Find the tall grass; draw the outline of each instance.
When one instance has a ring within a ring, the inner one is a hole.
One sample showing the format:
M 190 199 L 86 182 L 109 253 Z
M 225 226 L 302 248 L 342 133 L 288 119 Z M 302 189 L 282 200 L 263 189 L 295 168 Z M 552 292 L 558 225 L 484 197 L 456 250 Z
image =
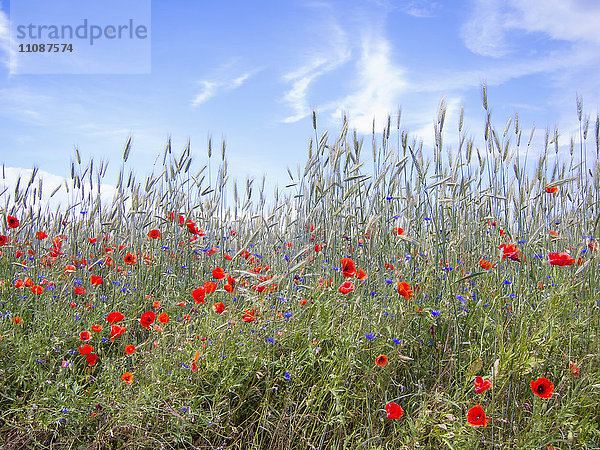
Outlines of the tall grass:
M 578 98 L 579 136 L 564 144 L 558 129 L 545 131 L 543 148 L 536 145 L 535 130 L 525 131 L 515 115 L 502 130 L 495 129 L 483 87 L 485 119 L 482 142 L 474 141 L 464 130 L 461 111 L 455 151 L 446 146 L 446 109 L 442 101 L 434 126 L 435 144 L 429 159 L 422 144 L 400 127 L 400 113 L 366 143 L 344 122 L 336 139 L 318 128 L 316 114 L 305 167 L 288 173 L 290 183 L 270 196 L 265 192 L 265 180 L 230 185 L 225 142 L 216 156 L 210 139 L 206 163 L 197 171 L 190 143 L 176 156 L 169 140 L 154 172 L 141 180 L 127 163 L 133 142 L 127 141 L 112 203 L 102 203 L 101 188 L 109 163 L 83 163 L 77 150 L 71 165 L 71 178 L 60 189 L 69 193 L 70 205 L 54 211 L 41 203 L 43 183 L 36 184 L 36 171 L 4 194 L 4 215 L 20 219 L 18 228 L 4 227 L 8 240 L 0 258 L 1 303 L 0 332 L 0 440 L 6 448 L 216 448 L 465 448 L 512 447 L 598 448 L 600 444 L 599 273 L 594 237 L 598 237 L 600 165 L 584 158 L 590 147 L 600 150 L 599 117 L 591 125 Z M 203 304 L 195 304 L 191 292 L 213 278 L 211 271 L 219 265 L 236 281 L 231 293 L 221 280 Z M 353 277 L 354 291 L 343 295 L 337 289 L 343 281 L 340 258 L 350 257 L 369 276 L 362 282 Z M 78 351 L 80 333 L 95 324 L 105 328 L 89 341 L 100 358 L 92 368 Z M 111 341 L 106 315 L 114 310 L 124 313 L 127 332 Z M 546 401 L 533 395 L 529 382 L 543 376 L 554 382 L 554 395 Z M 166 312 L 171 319 L 158 329 L 141 327 L 139 317 L 146 311 Z M 485 428 L 467 424 L 467 410 L 480 403 L 491 421 Z M 578 262 L 568 267 L 547 264 L 550 252 L 567 252 Z M 398 403 L 406 413 L 401 420 L 387 419 L 384 407 L 390 402 Z M 13 284 L 27 277 L 45 289 L 40 296 Z M 476 395 L 473 382 L 478 374 L 492 382 L 493 388 Z M 518 245 L 520 261 L 503 258 L 502 243 Z M 398 281 L 409 283 L 415 295 L 408 300 L 397 293 Z M 204 230 L 205 236 L 193 236 L 177 216 Z M 64 236 L 59 255 L 50 255 L 54 236 Z M 382 353 L 390 358 L 386 367 L 377 367 L 374 359 Z M 120 379 L 124 372 L 132 372 L 135 380 L 129 386 Z M 220 301 L 227 307 L 221 316 L 210 308 Z M 123 262 L 127 252 L 139 256 L 132 266 Z M 90 285 L 92 273 L 105 279 L 101 286 Z M 244 313 L 255 310 L 254 321 L 244 322 Z M 75 295 L 73 286 L 86 287 L 86 295 Z M 152 229 L 160 230 L 160 240 L 147 237 Z M 487 271 L 480 266 L 482 257 L 494 266 Z M 124 353 L 127 344 L 137 347 L 132 355 Z M 76 265 L 75 273 L 65 273 L 66 264 Z M 49 237 L 38 241 L 36 232 L 45 231 Z

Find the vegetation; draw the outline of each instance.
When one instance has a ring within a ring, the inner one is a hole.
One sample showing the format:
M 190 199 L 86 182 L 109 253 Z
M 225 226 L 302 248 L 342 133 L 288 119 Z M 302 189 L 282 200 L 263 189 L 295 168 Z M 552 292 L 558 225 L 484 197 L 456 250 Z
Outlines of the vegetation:
M 452 152 L 444 145 L 445 109 L 441 103 L 431 159 L 424 156 L 423 146 L 391 119 L 368 151 L 345 120 L 339 137 L 332 141 L 315 123 L 306 166 L 289 174 L 289 185 L 269 197 L 249 179 L 244 186 L 229 182 L 224 142 L 219 159 L 209 141 L 207 164 L 196 174 L 189 145 L 176 157 L 168 143 L 159 169 L 141 182 L 127 165 L 131 143 L 127 143 L 113 203 L 101 203 L 100 189 L 108 164 L 83 164 L 77 151 L 71 166 L 71 180 L 58 188 L 69 191 L 71 205 L 53 211 L 40 202 L 43 185 L 33 177 L 0 196 L 4 204 L 0 264 L 0 442 L 4 448 L 545 448 L 600 448 L 600 280 L 598 255 L 600 164 L 585 158 L 586 151 L 600 152 L 599 117 L 590 124 L 578 100 L 580 135 L 564 144 L 558 131 L 546 132 L 539 150 L 533 130 L 525 132 L 515 115 L 500 132 L 494 128 L 484 89 L 485 137 L 480 146 L 465 134 L 460 117 L 457 148 Z

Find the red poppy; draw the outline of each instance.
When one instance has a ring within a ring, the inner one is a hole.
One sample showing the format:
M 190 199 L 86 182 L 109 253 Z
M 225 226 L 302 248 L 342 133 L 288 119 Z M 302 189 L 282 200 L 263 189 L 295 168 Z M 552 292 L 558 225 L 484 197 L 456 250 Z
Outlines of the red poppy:
M 570 362 L 570 372 L 575 376 L 579 376 L 580 374 L 580 368 L 575 365 L 574 363 Z
M 5 235 L 0 235 L 0 246 L 2 246 L 6 245 L 8 241 L 8 237 Z
M 569 254 L 565 252 L 560 253 L 550 253 L 548 259 L 549 265 L 556 265 L 560 266 L 573 265 L 575 262 L 575 258 L 571 258 Z
M 14 317 L 13 319 L 12 317 L 12 322 L 16 324 L 19 324 L 21 322 L 21 318 L 19 317 Z
M 475 392 L 478 394 L 492 387 L 492 383 L 488 380 L 484 380 L 481 376 L 477 376 L 474 382 L 475 386 Z
M 407 300 L 408 300 L 413 296 L 413 292 L 409 284 L 405 282 L 399 282 L 398 285 L 398 293 L 402 296 Z
M 86 355 L 86 359 L 88 366 L 92 367 L 93 366 L 95 365 L 98 359 L 98 355 L 91 353 Z
M 349 277 L 353 277 L 356 273 L 356 267 L 355 263 L 352 259 L 348 258 L 342 258 L 341 260 L 343 276 L 349 278 Z
M 33 281 L 28 277 L 25 277 L 23 281 L 25 285 L 25 286 L 30 287 L 34 286 L 33 285 Z
M 6 220 L 9 227 L 10 228 L 17 228 L 19 225 L 19 220 L 16 218 L 12 216 L 7 216 Z
M 534 394 L 542 398 L 546 399 L 550 398 L 553 394 L 554 390 L 554 386 L 552 382 L 545 378 L 541 377 L 536 380 L 532 380 L 530 384 L 532 390 Z
M 84 332 L 80 332 L 79 336 L 80 340 L 85 341 L 87 341 L 91 339 L 91 333 L 88 331 L 82 331 Z
M 196 304 L 205 303 L 205 297 L 206 291 L 204 287 L 199 287 L 192 291 L 192 296 Z
M 141 325 L 145 328 L 149 328 L 149 327 L 154 321 L 156 317 L 156 313 L 155 313 L 151 311 L 148 311 L 141 315 L 140 321 Z
M 391 402 L 386 405 L 385 409 L 387 413 L 387 418 L 390 419 L 401 419 L 404 414 L 404 412 L 401 406 L 393 402 Z
M 134 345 L 127 345 L 125 348 L 125 353 L 128 354 L 132 354 L 134 353 L 136 348 L 135 347 Z
M 220 267 L 218 267 L 214 269 L 213 268 L 212 275 L 214 278 L 219 280 L 225 278 L 225 274 L 222 268 Z
M 91 353 L 94 349 L 91 345 L 87 344 L 85 344 L 83 345 L 78 347 L 80 353 L 84 356 L 85 356 Z
M 152 239 L 157 239 L 161 238 L 161 234 L 159 230 L 153 229 L 148 233 L 148 237 Z
M 234 289 L 232 285 L 230 284 L 225 284 L 224 287 L 225 291 L 230 292 L 228 293 L 232 293 Z
M 404 234 L 404 230 L 402 228 L 398 227 L 393 229 L 393 234 L 399 236 Z
M 480 405 L 476 405 L 468 410 L 467 419 L 469 424 L 473 426 L 481 426 L 485 427 L 490 420 L 486 416 L 482 406 Z
M 121 313 L 116 311 L 114 312 L 109 313 L 106 319 L 108 323 L 113 324 L 121 321 L 124 319 L 124 315 Z
M 122 374 L 121 379 L 128 385 L 132 384 L 133 382 L 133 374 L 129 372 L 126 372 Z
M 503 250 L 502 261 L 506 258 L 519 262 L 521 262 L 520 255 L 519 257 L 520 250 L 514 244 L 510 244 L 502 243 L 498 248 Z
M 376 365 L 380 367 L 384 367 L 387 365 L 388 361 L 388 356 L 386 355 L 379 355 L 375 360 Z
M 167 313 L 163 312 L 158 316 L 158 321 L 163 324 L 164 324 L 168 323 L 170 318 L 169 317 Z
M 314 251 L 317 252 L 321 251 L 323 247 L 321 246 L 323 245 L 317 244 L 314 247 Z
M 47 233 L 43 231 L 38 231 L 36 234 L 36 239 L 41 240 L 42 240 L 48 237 Z
M 359 269 L 358 274 L 357 276 L 360 281 L 362 281 L 368 278 L 368 276 L 364 270 L 363 269 Z
M 207 294 L 213 293 L 216 289 L 217 287 L 217 283 L 215 282 L 210 281 L 205 283 L 204 283 L 203 287 L 205 290 Z
M 347 294 L 353 291 L 354 290 L 354 286 L 352 282 L 347 281 L 343 283 L 342 283 L 338 289 L 339 292 L 343 294 Z
M 136 263 L 137 261 L 137 255 L 129 253 L 128 252 L 124 258 L 124 262 L 129 265 L 132 265 Z
M 394 270 L 394 266 L 392 264 L 386 263 L 384 265 L 385 269 Z
M 110 340 L 112 341 L 116 338 L 120 336 L 125 333 L 126 329 L 126 326 L 122 326 L 122 327 L 116 324 L 111 325 L 111 336 Z
M 93 324 L 91 328 L 93 332 L 100 332 L 104 329 L 103 328 L 102 326 L 98 324 Z
M 556 193 L 558 190 L 558 186 L 551 186 L 547 185 L 545 189 L 546 192 L 549 193 Z
M 480 267 L 484 269 L 485 270 L 491 270 L 492 268 L 492 264 L 488 261 L 486 259 L 482 258 L 479 263 Z
M 224 312 L 225 308 L 224 304 L 221 302 L 217 303 L 212 304 L 212 308 L 214 312 L 220 315 Z
M 43 291 L 43 289 L 41 286 L 37 285 L 36 286 L 32 286 L 30 289 L 32 293 L 36 295 L 40 295 Z
M 90 244 L 95 244 L 97 242 L 97 238 L 92 238 L 88 237 L 88 240 Z
M 83 287 L 75 287 L 73 290 L 73 292 L 77 295 L 84 295 L 86 293 L 86 289 Z
M 100 276 L 94 275 L 93 274 L 90 278 L 90 281 L 92 285 L 97 286 L 103 284 L 103 280 Z
M 248 310 L 246 310 L 243 316 L 243 321 L 246 322 L 253 322 L 255 319 L 255 309 L 252 309 L 252 311 Z
M 217 249 L 218 251 L 217 247 L 213 247 L 209 249 L 206 252 L 207 255 L 210 256 L 211 256 L 216 253 Z

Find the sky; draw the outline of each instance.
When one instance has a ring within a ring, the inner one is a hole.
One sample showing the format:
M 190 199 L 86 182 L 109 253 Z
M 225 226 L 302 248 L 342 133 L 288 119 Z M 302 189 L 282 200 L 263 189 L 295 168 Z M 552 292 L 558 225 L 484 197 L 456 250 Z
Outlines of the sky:
M 140 179 L 157 169 L 156 159 L 170 137 L 177 153 L 190 141 L 196 169 L 206 164 L 208 137 L 217 149 L 224 138 L 230 176 L 243 184 L 248 176 L 258 180 L 266 173 L 269 186 L 284 186 L 288 180 L 286 168 L 304 167 L 312 131 L 312 110 L 316 111 L 319 134 L 327 130 L 332 137 L 339 133 L 344 113 L 348 116 L 350 129 L 370 136 L 374 119 L 377 131 L 382 130 L 390 113 L 394 124 L 401 109 L 401 126 L 428 146 L 433 142 L 433 124 L 442 98 L 447 106 L 447 146 L 456 146 L 459 111 L 464 106 L 465 131 L 481 146 L 484 120 L 480 86 L 485 82 L 494 123 L 502 131 L 507 120 L 518 112 L 520 125 L 526 130 L 535 125 L 541 138 L 544 129 L 559 127 L 563 145 L 578 134 L 576 96 L 583 98 L 584 113 L 594 122 L 600 106 L 600 3 L 595 0 L 475 0 L 460 1 L 402 0 L 352 0 L 230 1 L 148 1 L 148 53 L 136 52 L 137 57 L 124 57 L 125 48 L 109 47 L 101 57 L 106 74 L 74 54 L 72 59 L 85 73 L 58 73 L 19 73 L 24 65 L 10 40 L 11 10 L 18 11 L 19 2 L 41 0 L 0 0 L 0 161 L 5 167 L 3 184 L 10 186 L 17 174 L 35 166 L 51 185 L 69 177 L 75 147 L 84 160 L 110 161 L 106 184 L 115 184 L 126 140 L 133 137 L 129 163 Z M 68 7 L 58 15 L 67 23 L 77 24 L 80 19 Z M 129 14 L 112 5 L 114 18 Z M 47 13 L 38 8 L 37 21 Z M 219 151 L 212 152 L 218 165 Z

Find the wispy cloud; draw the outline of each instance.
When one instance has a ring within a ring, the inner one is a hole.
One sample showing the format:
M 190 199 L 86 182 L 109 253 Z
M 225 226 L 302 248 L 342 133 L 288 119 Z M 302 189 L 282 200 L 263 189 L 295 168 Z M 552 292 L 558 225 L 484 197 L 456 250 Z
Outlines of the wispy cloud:
M 11 49 L 10 44 L 10 30 L 9 21 L 7 16 L 5 12 L 1 10 L 2 4 L 0 1 L 0 52 L 4 54 L 1 57 L 1 61 L 7 68 L 11 69 L 11 65 L 14 61 L 14 50 Z
M 432 17 L 441 6 L 439 2 L 428 0 L 413 0 L 408 2 L 401 7 L 402 11 L 411 16 L 421 18 Z
M 200 80 L 201 90 L 194 98 L 191 105 L 195 107 L 206 102 L 221 93 L 231 91 L 240 87 L 256 72 L 248 72 L 233 79 L 219 80 Z
M 285 82 L 291 83 L 291 87 L 284 95 L 283 99 L 294 112 L 283 119 L 283 123 L 294 123 L 308 116 L 312 110 L 308 99 L 310 87 L 316 80 L 324 75 L 337 69 L 350 60 L 351 52 L 347 40 L 346 34 L 340 26 L 334 22 L 329 27 L 330 32 L 329 41 L 324 47 L 314 49 L 311 51 L 307 63 L 283 76 Z
M 518 0 L 512 0 L 508 2 L 501 0 L 473 0 L 473 11 L 469 19 L 462 25 L 461 34 L 466 46 L 473 52 L 484 56 L 499 57 L 505 56 L 518 48 L 511 43 L 511 35 L 516 31 L 528 33 L 541 33 L 554 40 L 559 40 L 577 44 L 586 43 L 600 45 L 600 33 L 598 33 L 598 24 L 600 20 L 600 3 L 583 0 L 532 0 L 525 2 Z
M 407 87 L 403 69 L 393 61 L 390 44 L 383 36 L 376 34 L 363 35 L 361 55 L 356 64 L 357 77 L 351 93 L 336 103 L 340 105 L 332 115 L 338 120 L 343 111 L 347 113 L 352 126 L 362 133 L 368 133 L 372 130 L 373 120 L 382 122 L 387 120 L 387 115 L 396 111 L 401 103 L 401 96 Z M 376 125 L 376 130 L 380 131 L 381 126 Z

